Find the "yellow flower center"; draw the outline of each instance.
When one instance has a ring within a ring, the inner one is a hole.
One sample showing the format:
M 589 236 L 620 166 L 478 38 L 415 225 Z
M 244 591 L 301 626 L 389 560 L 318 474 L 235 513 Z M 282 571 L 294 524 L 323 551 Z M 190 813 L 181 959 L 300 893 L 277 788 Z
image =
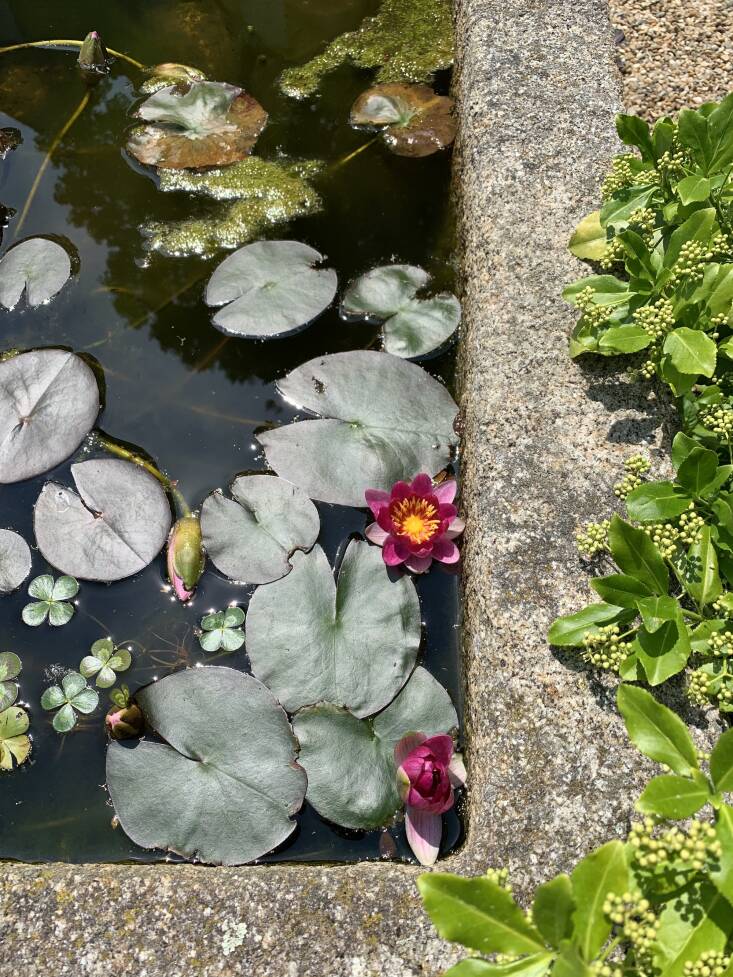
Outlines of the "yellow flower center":
M 432 539 L 436 534 L 440 525 L 440 519 L 435 505 L 425 498 L 415 496 L 411 496 L 406 499 L 393 502 L 390 508 L 390 513 L 395 530 L 398 535 L 407 537 L 414 544 L 422 544 Z

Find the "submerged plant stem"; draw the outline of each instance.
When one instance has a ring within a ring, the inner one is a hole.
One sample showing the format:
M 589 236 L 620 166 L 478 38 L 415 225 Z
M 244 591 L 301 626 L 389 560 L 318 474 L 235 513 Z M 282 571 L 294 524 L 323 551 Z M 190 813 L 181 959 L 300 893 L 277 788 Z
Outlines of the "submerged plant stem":
M 155 465 L 129 449 L 111 440 L 97 431 L 94 435 L 99 445 L 112 454 L 129 461 L 143 468 L 156 478 L 161 484 L 172 496 L 179 514 L 183 516 L 190 516 L 191 512 L 187 502 L 178 488 L 176 483 L 158 469 Z
M 50 163 L 53 154 L 65 136 L 83 112 L 90 100 L 90 92 L 87 91 L 77 107 L 64 125 L 53 139 L 37 173 L 13 233 L 17 236 L 26 218 L 45 171 Z
M 52 39 L 30 42 L 26 42 L 7 46 L 0 48 L 0 54 L 7 53 L 18 50 L 30 48 L 58 48 L 69 47 L 82 48 L 83 41 L 68 39 Z M 124 61 L 139 70 L 145 70 L 145 65 L 130 56 L 107 47 L 106 49 L 107 53 L 118 59 Z
M 333 163 L 328 169 L 332 172 L 339 169 L 368 148 L 382 135 L 379 133 L 355 150 Z

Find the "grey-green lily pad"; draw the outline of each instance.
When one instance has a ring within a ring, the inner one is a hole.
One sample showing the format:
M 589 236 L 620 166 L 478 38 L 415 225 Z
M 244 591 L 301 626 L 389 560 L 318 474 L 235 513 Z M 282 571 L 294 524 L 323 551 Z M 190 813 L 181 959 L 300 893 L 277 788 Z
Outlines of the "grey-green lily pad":
M 10 530 L 0 529 L 0 593 L 9 593 L 17 589 L 29 575 L 32 563 L 31 551 L 24 539 L 17 533 Z
M 50 470 L 74 453 L 95 423 L 99 410 L 99 389 L 93 371 L 76 354 L 56 349 L 44 349 L 19 354 L 0 363 L 0 483 L 11 483 L 27 479 Z
M 245 618 L 244 612 L 240 607 L 230 606 L 226 610 L 208 614 L 202 618 L 199 636 L 199 643 L 206 652 L 215 652 L 221 650 L 225 652 L 232 652 L 238 650 L 244 644 L 245 638 L 242 628 Z
M 110 582 L 128 577 L 147 567 L 160 551 L 166 541 L 171 525 L 171 511 L 166 495 L 158 481 L 139 466 L 131 462 L 117 459 L 98 459 L 71 465 L 71 471 L 78 493 L 57 483 L 50 482 L 45 485 L 35 505 L 34 526 L 38 547 L 46 560 L 63 572 L 82 579 Z
M 357 829 L 370 829 L 384 825 L 402 805 L 397 789 L 394 747 L 408 732 L 420 732 L 428 736 L 449 732 L 457 726 L 457 715 L 447 691 L 423 668 L 418 667 L 400 693 L 389 706 L 372 720 L 359 719 L 349 712 L 330 703 L 321 704 L 301 710 L 293 719 L 294 730 L 301 746 L 300 760 L 308 776 L 307 799 L 322 817 L 342 826 Z
M 303 491 L 291 483 L 272 475 L 247 475 L 237 477 L 231 484 L 232 499 L 228 499 L 220 490 L 213 491 L 203 502 L 200 517 L 204 544 L 210 558 L 217 568 L 229 578 L 244 583 L 263 584 L 278 580 L 291 571 L 290 557 L 297 550 L 309 550 L 317 539 L 320 529 L 320 521 L 317 509 Z
M 71 671 L 62 677 L 61 685 L 53 685 L 44 691 L 41 698 L 41 705 L 44 710 L 51 711 L 56 710 L 52 722 L 53 728 L 60 733 L 69 732 L 76 725 L 78 717 L 76 713 L 89 714 L 97 708 L 99 701 L 98 693 L 87 685 L 86 679 L 78 672 Z
M 217 267 L 207 285 L 205 300 L 209 306 L 224 306 L 213 318 L 213 324 L 223 332 L 233 335 L 252 338 L 273 338 L 297 331 L 321 314 L 332 302 L 337 290 L 337 276 L 334 270 L 315 267 L 324 257 L 316 250 L 302 243 L 291 241 L 262 241 L 247 245 L 230 255 Z
M 247 649 L 253 673 L 271 689 L 289 712 L 324 700 L 345 707 L 359 717 L 371 715 L 389 703 L 404 684 L 414 666 L 421 638 L 420 605 L 413 581 L 407 576 L 391 581 L 379 549 L 361 541 L 351 540 L 340 566 L 337 584 L 323 550 L 317 545 L 307 554 L 297 553 L 292 556 L 293 571 L 284 578 L 257 590 L 251 599 L 247 617 Z
M 236 86 L 210 81 L 193 81 L 188 86 L 172 85 L 158 90 L 144 101 L 135 114 L 148 124 L 132 129 L 126 148 L 141 163 L 163 168 L 184 169 L 226 165 L 240 160 L 249 155 L 267 121 L 267 113 L 255 99 Z
M 453 143 L 457 130 L 453 98 L 436 94 L 430 87 L 423 85 L 394 83 L 378 85 L 358 96 L 351 109 L 350 123 L 355 126 L 381 129 L 383 142 L 394 154 L 410 157 L 425 157 L 446 148 Z
M 410 480 L 419 472 L 436 473 L 451 461 L 458 438 L 454 429 L 458 408 L 446 388 L 417 365 L 391 355 L 373 350 L 332 354 L 309 361 L 278 382 L 278 390 L 291 403 L 319 415 L 325 419 L 300 421 L 256 435 L 266 452 L 268 464 L 280 476 L 300 486 L 311 498 L 333 503 L 359 507 L 364 506 L 364 493 L 369 487 L 388 491 L 397 480 Z
M 26 735 L 29 725 L 29 717 L 25 710 L 19 707 L 13 706 L 0 711 L 0 770 L 8 771 L 13 769 L 14 765 L 19 766 L 28 758 L 31 750 L 30 738 Z
M 136 697 L 148 723 L 166 743 L 142 739 L 132 749 L 111 742 L 107 755 L 107 780 L 110 796 L 122 828 L 135 843 L 145 848 L 161 848 L 210 863 L 232 865 L 253 861 L 283 843 L 297 827 L 292 818 L 302 805 L 306 787 L 305 773 L 296 761 L 296 742 L 284 711 L 268 689 L 251 676 L 229 668 L 207 666 L 178 672 L 143 689 Z
M 449 293 L 442 293 L 429 298 L 416 299 L 417 291 L 427 284 L 429 276 L 421 267 L 406 265 L 392 265 L 377 268 L 363 275 L 349 286 L 343 297 L 341 309 L 343 317 L 360 317 L 383 322 L 384 350 L 389 353 L 406 358 L 417 358 L 431 354 L 445 345 L 457 329 L 461 318 L 461 307 L 456 297 Z
M 29 626 L 36 627 L 48 620 L 49 624 L 56 627 L 66 625 L 73 617 L 75 610 L 74 605 L 70 602 L 79 590 L 78 582 L 72 576 L 61 576 L 56 582 L 49 573 L 34 578 L 29 585 L 28 593 L 37 600 L 26 605 L 22 611 L 22 620 Z
M 82 676 L 88 680 L 94 677 L 96 686 L 100 688 L 111 688 L 117 680 L 117 673 L 125 671 L 130 667 L 132 660 L 130 652 L 125 648 L 116 648 L 111 638 L 107 637 L 96 641 L 92 644 L 89 655 L 84 657 L 80 664 L 79 670 Z
M 1 652 L 0 657 L 0 713 L 15 703 L 19 690 L 18 683 L 14 681 L 20 673 L 22 666 L 20 658 L 12 652 Z
M 45 238 L 36 237 L 24 240 L 7 251 L 0 261 L 0 304 L 9 310 L 15 308 L 25 290 L 28 306 L 35 307 L 47 302 L 56 295 L 71 275 L 71 264 L 69 256 L 65 249 L 55 242 Z

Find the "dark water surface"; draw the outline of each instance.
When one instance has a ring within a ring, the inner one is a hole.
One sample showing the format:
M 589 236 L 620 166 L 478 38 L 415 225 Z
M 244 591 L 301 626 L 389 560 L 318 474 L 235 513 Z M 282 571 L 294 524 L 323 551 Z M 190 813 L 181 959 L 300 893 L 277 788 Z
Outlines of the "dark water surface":
M 265 468 L 253 432 L 265 422 L 288 423 L 297 413 L 276 393 L 275 380 L 316 355 L 370 346 L 379 331 L 368 325 L 342 323 L 334 307 L 301 334 L 265 343 L 226 338 L 213 327 L 202 297 L 204 283 L 224 253 L 212 259 L 145 257 L 139 227 L 147 218 L 178 219 L 203 213 L 211 204 L 184 194 L 160 194 L 154 181 L 121 152 L 141 74 L 119 61 L 93 93 L 90 105 L 56 150 L 18 238 L 56 234 L 69 240 L 79 255 L 78 275 L 47 308 L 0 313 L 0 350 L 60 345 L 95 356 L 104 374 L 104 408 L 98 424 L 115 439 L 141 446 L 177 483 L 192 507 L 239 472 Z M 133 642 L 133 667 L 120 678 L 133 690 L 186 664 L 213 660 L 200 649 L 193 630 L 203 613 L 235 600 L 245 606 L 253 588 L 237 587 L 209 567 L 190 606 L 182 607 L 165 592 L 165 568 L 162 554 L 143 574 L 111 586 L 82 582 L 75 618 L 62 629 L 29 628 L 20 621 L 27 589 L 0 599 L 0 650 L 13 650 L 24 660 L 19 701 L 30 710 L 33 749 L 30 762 L 0 779 L 0 858 L 82 861 L 157 860 L 166 855 L 142 851 L 111 825 L 112 813 L 104 787 L 106 691 L 100 692 L 100 708 L 66 736 L 56 734 L 38 702 L 56 667 L 76 669 L 93 641 L 108 634 L 118 643 Z M 310 58 L 328 41 L 377 9 L 375 0 L 72 0 L 0 0 L 0 46 L 48 38 L 79 38 L 96 28 L 110 46 L 148 64 L 169 61 L 194 64 L 214 79 L 239 85 L 254 95 L 271 115 L 255 153 L 268 160 L 284 155 L 336 162 L 369 139 L 346 124 L 353 99 L 369 84 L 369 75 L 345 67 L 327 78 L 320 98 L 299 103 L 281 95 L 276 82 L 282 69 Z M 376 143 L 344 166 L 325 172 L 315 181 L 324 203 L 323 212 L 274 229 L 267 236 L 304 241 L 324 253 L 341 285 L 373 266 L 397 260 L 424 265 L 444 287 L 451 287 L 452 226 L 448 200 L 450 161 L 446 154 L 415 160 L 398 158 Z M 0 165 L 0 203 L 21 211 L 48 146 L 85 93 L 73 53 L 32 49 L 0 55 L 0 125 L 20 128 L 24 143 Z M 426 625 L 422 661 L 459 703 L 457 578 L 435 571 L 417 582 Z M 380 832 L 348 833 L 325 824 L 306 803 L 290 843 L 265 860 L 352 860 L 379 857 Z M 0 526 L 16 530 L 32 543 L 32 506 L 48 477 L 71 485 L 69 462 L 39 478 L 0 488 Z M 320 504 L 321 542 L 331 561 L 349 533 L 364 531 L 365 512 Z M 452 355 L 430 361 L 429 371 L 451 385 Z M 446 849 L 458 843 L 462 827 L 452 811 L 443 832 Z M 247 670 L 245 650 L 216 661 Z M 32 576 L 53 571 L 35 550 Z M 402 827 L 391 829 L 401 856 L 408 855 Z M 3 250 L 16 240 L 12 220 L 1 245 Z

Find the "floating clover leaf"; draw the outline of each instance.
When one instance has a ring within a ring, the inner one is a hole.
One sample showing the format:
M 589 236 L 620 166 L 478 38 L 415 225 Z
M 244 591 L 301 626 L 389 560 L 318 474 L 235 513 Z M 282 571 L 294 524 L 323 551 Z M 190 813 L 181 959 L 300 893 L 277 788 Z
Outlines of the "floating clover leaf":
M 331 269 L 318 269 L 313 267 L 324 258 L 319 252 L 304 244 L 292 241 L 260 241 L 243 247 L 226 258 L 215 270 L 206 288 L 205 301 L 210 306 L 224 306 L 213 318 L 213 324 L 223 332 L 238 336 L 267 338 L 285 335 L 302 328 L 323 312 L 333 299 L 337 288 L 337 274 Z
M 183 91 L 175 84 L 153 93 L 138 109 L 136 115 L 149 124 L 133 129 L 126 148 L 139 162 L 164 168 L 183 169 L 227 165 L 248 156 L 267 121 L 267 113 L 257 101 L 238 87 L 219 82 L 194 81 Z
M 425 299 L 417 299 L 415 294 L 429 282 L 429 275 L 420 267 L 408 265 L 393 265 L 376 268 L 362 276 L 349 286 L 342 301 L 341 312 L 344 317 L 355 316 L 383 322 L 384 349 L 388 353 L 406 358 L 417 358 L 436 351 L 452 336 L 461 321 L 461 306 L 453 294 L 444 293 Z
M 245 638 L 241 626 L 244 622 L 245 615 L 241 608 L 234 606 L 222 611 L 207 615 L 201 620 L 201 632 L 199 636 L 200 645 L 206 652 L 215 652 L 221 649 L 227 652 L 232 652 L 239 649 L 244 643 Z
M 11 680 L 16 678 L 21 671 L 22 665 L 20 658 L 15 654 L 11 652 L 0 653 L 0 713 L 15 703 L 18 693 L 19 688 L 17 683 Z
M 132 462 L 115 459 L 95 459 L 71 465 L 71 473 L 79 494 L 59 484 L 50 482 L 45 485 L 35 505 L 34 526 L 39 549 L 48 562 L 59 569 L 79 578 L 111 582 L 133 575 L 146 567 L 157 555 L 167 539 L 171 524 L 170 506 L 162 486 L 154 477 Z
M 71 268 L 70 258 L 65 249 L 53 241 L 44 238 L 36 237 L 21 242 L 7 251 L 0 262 L 0 304 L 9 310 L 15 308 L 25 289 L 28 305 L 32 308 L 49 301 L 61 288 L 70 276 Z
M 24 539 L 18 534 L 10 530 L 0 529 L 0 593 L 9 593 L 18 588 L 30 573 L 32 560 L 30 549 Z
M 43 349 L 20 354 L 0 363 L 0 483 L 11 483 L 27 479 L 52 469 L 66 459 L 76 450 L 95 423 L 100 407 L 99 389 L 93 372 L 79 357 L 67 351 L 54 349 Z
M 79 585 L 76 579 L 70 576 L 62 576 L 55 581 L 51 575 L 41 575 L 29 583 L 28 594 L 38 600 L 28 604 L 22 609 L 22 619 L 27 625 L 35 627 L 39 626 L 48 618 L 49 623 L 54 626 L 62 626 L 70 621 L 74 613 L 74 605 L 68 602 L 78 593 Z
M 417 365 L 382 352 L 362 350 L 321 356 L 297 368 L 277 383 L 279 391 L 292 404 L 321 415 L 322 419 L 297 421 L 256 436 L 265 449 L 269 466 L 280 476 L 300 486 L 313 499 L 361 508 L 367 487 L 389 490 L 396 481 L 413 479 L 415 472 L 436 473 L 449 462 L 458 439 L 454 429 L 457 407 L 447 390 Z
M 350 120 L 352 125 L 361 127 L 382 128 L 382 139 L 389 149 L 397 155 L 412 157 L 424 157 L 446 148 L 454 141 L 456 134 L 456 123 L 453 113 L 453 99 L 447 96 L 436 95 L 431 88 L 423 85 L 395 84 L 377 85 L 359 96 L 352 107 Z
M 100 688 L 109 688 L 114 685 L 117 677 L 116 673 L 125 671 L 130 667 L 132 659 L 129 651 L 124 648 L 116 648 L 111 638 L 107 637 L 94 642 L 90 649 L 91 654 L 83 658 L 80 664 L 79 671 L 86 680 L 96 677 L 96 686 Z
M 29 719 L 25 709 L 13 706 L 0 712 L 0 770 L 12 770 L 14 763 L 19 766 L 28 758 L 31 748 L 30 738 L 25 734 L 29 726 Z
M 46 689 L 41 698 L 41 707 L 47 711 L 58 710 L 53 718 L 52 724 L 54 729 L 61 734 L 70 731 L 77 723 L 77 713 L 88 714 L 94 711 L 98 705 L 99 697 L 98 693 L 87 685 L 85 678 L 78 672 L 70 671 L 61 679 L 61 685 L 54 685 Z

